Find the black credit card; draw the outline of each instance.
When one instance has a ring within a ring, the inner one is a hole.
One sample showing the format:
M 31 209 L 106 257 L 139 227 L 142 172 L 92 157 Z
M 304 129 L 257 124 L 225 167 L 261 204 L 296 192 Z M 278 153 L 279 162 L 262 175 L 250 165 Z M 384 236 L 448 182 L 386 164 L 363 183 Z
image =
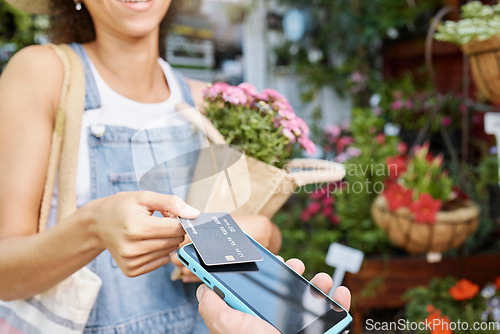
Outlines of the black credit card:
M 262 256 L 247 236 L 227 212 L 219 212 L 215 213 L 202 213 L 195 219 L 178 218 L 181 224 L 190 238 L 203 261 L 207 266 L 244 263 L 259 261 L 263 260 Z

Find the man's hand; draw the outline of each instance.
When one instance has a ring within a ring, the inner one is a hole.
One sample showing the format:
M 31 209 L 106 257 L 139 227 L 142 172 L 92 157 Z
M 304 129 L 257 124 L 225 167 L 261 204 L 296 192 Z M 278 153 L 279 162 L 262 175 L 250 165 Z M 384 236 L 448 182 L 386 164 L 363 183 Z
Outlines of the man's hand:
M 216 334 L 237 333 L 247 334 L 248 333 L 270 333 L 274 334 L 279 333 L 277 329 L 267 322 L 257 317 L 232 309 L 217 295 L 209 288 L 205 285 L 201 285 L 197 291 L 197 296 L 199 303 L 199 311 L 211 332 Z M 338 287 L 335 292 L 332 298 L 348 311 L 350 307 L 351 296 L 348 289 L 344 287 Z M 326 293 L 331 289 L 333 282 L 330 276 L 324 273 L 319 273 L 310 281 L 317 287 Z M 292 259 L 285 262 L 301 275 L 305 269 L 304 263 L 297 259 Z

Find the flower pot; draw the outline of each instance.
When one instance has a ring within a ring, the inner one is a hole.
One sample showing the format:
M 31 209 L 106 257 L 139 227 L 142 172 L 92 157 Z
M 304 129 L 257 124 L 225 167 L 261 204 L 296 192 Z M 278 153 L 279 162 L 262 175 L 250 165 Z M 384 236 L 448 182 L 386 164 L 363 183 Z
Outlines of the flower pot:
M 463 207 L 450 211 L 441 211 L 436 214 L 436 220 L 434 224 L 422 224 L 416 223 L 408 208 L 400 208 L 394 212 L 390 211 L 387 206 L 387 202 L 384 196 L 381 195 L 377 197 L 372 206 L 372 215 L 376 223 L 386 232 L 393 243 L 397 246 L 405 248 L 410 253 L 414 253 L 443 252 L 461 246 L 469 235 L 473 233 L 477 227 L 479 219 L 480 210 L 477 204 L 470 201 L 466 202 Z
M 484 41 L 479 41 L 475 39 L 468 43 L 462 46 L 463 52 L 470 57 L 471 68 L 474 81 L 479 90 L 484 94 L 486 98 L 495 103 L 500 103 L 500 65 L 499 61 L 500 57 L 500 34 L 497 34 Z

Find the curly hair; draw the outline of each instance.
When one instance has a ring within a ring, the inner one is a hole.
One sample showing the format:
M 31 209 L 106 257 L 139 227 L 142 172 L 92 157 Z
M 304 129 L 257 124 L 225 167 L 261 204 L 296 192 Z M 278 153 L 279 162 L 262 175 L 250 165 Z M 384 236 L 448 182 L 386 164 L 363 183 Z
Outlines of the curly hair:
M 84 43 L 93 41 L 96 37 L 93 22 L 88 11 L 83 3 L 80 11 L 77 11 L 73 1 L 63 0 L 51 0 L 51 10 L 54 14 L 51 18 L 51 23 L 48 31 L 52 41 L 55 43 Z M 178 11 L 178 1 L 172 0 L 170 7 L 160 25 L 159 46 L 160 56 L 165 58 L 166 37 L 169 29 Z

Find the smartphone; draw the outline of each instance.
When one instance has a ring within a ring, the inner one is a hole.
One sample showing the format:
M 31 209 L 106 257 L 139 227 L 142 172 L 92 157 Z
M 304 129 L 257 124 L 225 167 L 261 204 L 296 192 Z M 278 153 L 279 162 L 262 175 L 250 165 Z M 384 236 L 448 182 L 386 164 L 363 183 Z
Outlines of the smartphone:
M 252 242 L 263 256 L 263 260 L 251 263 L 206 266 L 192 244 L 186 245 L 179 250 L 178 255 L 179 260 L 233 308 L 243 312 L 257 316 L 267 321 L 284 334 L 300 333 L 309 334 L 326 333 L 331 334 L 348 333 L 352 318 L 349 313 L 320 290 L 284 263 L 256 241 L 249 237 Z

